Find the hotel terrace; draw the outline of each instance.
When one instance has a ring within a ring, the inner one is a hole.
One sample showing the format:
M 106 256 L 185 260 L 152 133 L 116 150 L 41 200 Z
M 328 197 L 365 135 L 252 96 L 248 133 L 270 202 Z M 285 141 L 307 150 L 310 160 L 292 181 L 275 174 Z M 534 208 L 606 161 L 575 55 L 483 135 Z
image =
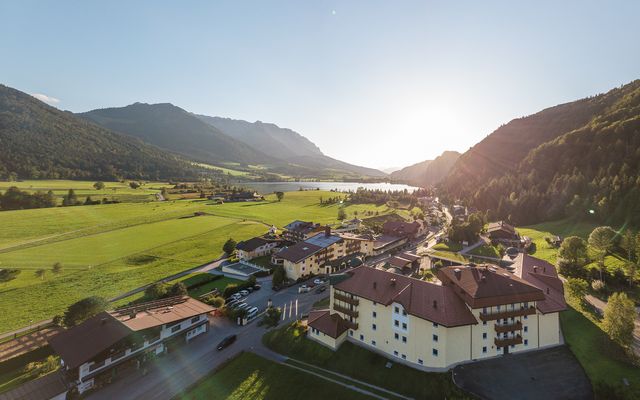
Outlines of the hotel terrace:
M 562 340 L 559 322 L 559 312 L 566 309 L 562 284 L 553 265 L 525 254 L 519 254 L 510 270 L 494 266 L 458 266 L 441 268 L 437 274 L 439 284 L 411 278 L 364 266 L 346 273 L 344 279 L 331 286 L 330 309 L 312 312 L 308 321 L 308 337 L 335 350 L 346 340 L 417 368 L 429 370 L 446 370 L 457 364 L 512 353 L 543 348 L 560 344 Z

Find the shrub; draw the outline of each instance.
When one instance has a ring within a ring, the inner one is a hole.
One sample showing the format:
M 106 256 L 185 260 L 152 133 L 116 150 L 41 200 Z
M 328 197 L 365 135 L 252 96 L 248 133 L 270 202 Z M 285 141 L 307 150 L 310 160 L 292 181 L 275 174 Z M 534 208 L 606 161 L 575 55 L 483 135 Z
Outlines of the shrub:
M 148 286 L 145 290 L 145 296 L 149 299 L 158 299 L 166 296 L 167 292 L 168 292 L 169 288 L 167 284 L 162 282 L 158 282 Z
M 605 283 L 601 280 L 594 280 L 591 285 L 592 289 L 599 292 L 605 289 Z
M 282 312 L 280 308 L 273 307 L 269 307 L 266 311 L 262 319 L 262 324 L 268 327 L 273 327 L 277 326 L 281 318 Z
M 81 300 L 71 305 L 64 314 L 63 321 L 65 326 L 70 327 L 74 326 L 97 314 L 106 310 L 108 303 L 104 298 L 96 296 L 92 296 Z

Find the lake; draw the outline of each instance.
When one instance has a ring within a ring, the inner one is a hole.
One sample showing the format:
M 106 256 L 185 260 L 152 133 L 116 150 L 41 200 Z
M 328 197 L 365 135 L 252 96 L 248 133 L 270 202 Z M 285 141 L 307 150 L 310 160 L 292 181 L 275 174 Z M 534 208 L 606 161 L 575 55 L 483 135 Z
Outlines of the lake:
M 239 184 L 242 186 L 264 194 L 280 191 L 284 192 L 291 191 L 297 191 L 301 188 L 304 190 L 313 190 L 317 189 L 327 191 L 333 190 L 342 192 L 355 191 L 360 187 L 371 190 L 397 191 L 407 189 L 410 193 L 420 188 L 403 184 L 381 183 L 340 182 L 328 182 L 307 181 L 303 182 L 243 182 Z

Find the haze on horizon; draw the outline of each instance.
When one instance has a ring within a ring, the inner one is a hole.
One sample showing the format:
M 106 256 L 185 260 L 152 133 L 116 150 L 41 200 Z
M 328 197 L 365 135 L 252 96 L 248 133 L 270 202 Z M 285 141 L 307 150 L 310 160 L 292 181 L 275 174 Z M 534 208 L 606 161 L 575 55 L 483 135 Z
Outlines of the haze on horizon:
M 533 3 L 487 2 L 449 4 L 430 2 L 327 1 L 315 2 L 276 1 L 159 3 L 114 1 L 110 3 L 10 1 L 0 3 L 2 62 L 0 66 L 0 83 L 28 92 L 56 107 L 77 112 L 141 102 L 169 102 L 196 113 L 255 121 L 260 120 L 295 130 L 316 143 L 325 154 L 347 162 L 375 168 L 400 167 L 438 156 L 444 149 L 463 152 L 505 122 L 557 104 L 600 93 L 640 77 L 640 26 L 636 20 L 640 12 L 639 2 L 542 1 Z

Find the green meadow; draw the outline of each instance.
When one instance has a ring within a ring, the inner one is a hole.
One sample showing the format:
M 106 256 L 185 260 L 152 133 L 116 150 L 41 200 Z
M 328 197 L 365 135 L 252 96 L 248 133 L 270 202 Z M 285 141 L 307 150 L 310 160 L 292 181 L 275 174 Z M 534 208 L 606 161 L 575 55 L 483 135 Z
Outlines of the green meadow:
M 148 201 L 144 202 L 8 211 L 0 212 L 0 268 L 16 268 L 22 271 L 16 280 L 0 285 L 0 302 L 4 311 L 0 317 L 0 332 L 8 331 L 61 314 L 70 304 L 90 295 L 98 295 L 110 298 L 178 272 L 190 269 L 218 258 L 222 253 L 222 245 L 230 236 L 239 241 L 265 232 L 271 224 L 281 227 L 295 219 L 304 219 L 322 223 L 336 223 L 338 210 L 342 205 L 320 205 L 320 196 L 327 198 L 341 195 L 336 193 L 312 191 L 308 192 L 288 192 L 280 203 L 271 195 L 263 202 L 217 204 L 203 200 Z M 386 206 L 362 205 L 343 205 L 348 216 L 361 215 L 368 211 L 384 214 L 395 211 Z M 69 182 L 45 181 L 48 187 L 67 187 Z M 63 267 L 60 273 L 54 274 L 50 268 L 58 261 Z M 42 268 L 47 271 L 43 278 L 36 277 L 35 271 Z M 73 182 L 76 187 L 91 186 L 93 182 Z M 44 187 L 45 183 L 30 182 L 30 188 Z

